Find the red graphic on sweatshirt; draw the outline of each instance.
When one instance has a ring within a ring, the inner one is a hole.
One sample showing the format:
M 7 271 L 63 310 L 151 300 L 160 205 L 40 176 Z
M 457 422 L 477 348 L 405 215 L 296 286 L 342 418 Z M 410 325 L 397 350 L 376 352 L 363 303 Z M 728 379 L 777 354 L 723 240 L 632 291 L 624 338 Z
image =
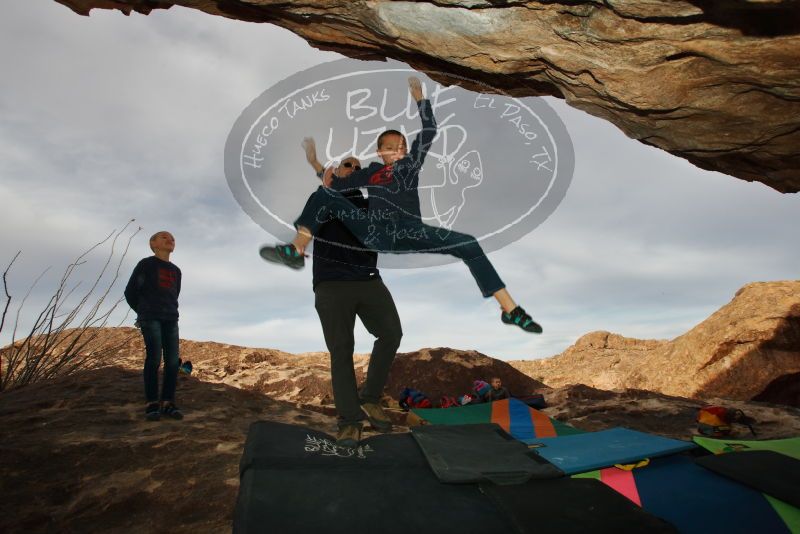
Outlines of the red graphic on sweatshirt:
M 164 268 L 158 268 L 158 283 L 159 287 L 167 289 L 171 289 L 175 287 L 177 278 L 177 273 L 172 270 Z
M 389 184 L 393 182 L 392 166 L 384 166 L 370 177 L 368 183 L 371 185 L 384 185 Z

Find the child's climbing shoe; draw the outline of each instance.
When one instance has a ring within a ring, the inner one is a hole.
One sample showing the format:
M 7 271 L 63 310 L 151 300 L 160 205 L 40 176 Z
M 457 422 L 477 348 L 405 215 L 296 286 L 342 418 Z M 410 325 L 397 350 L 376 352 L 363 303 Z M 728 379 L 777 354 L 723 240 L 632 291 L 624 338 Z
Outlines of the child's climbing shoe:
M 513 324 L 518 326 L 527 332 L 534 333 L 542 333 L 543 330 L 541 326 L 537 323 L 518 305 L 511 313 L 501 312 L 501 319 L 504 324 Z
M 353 448 L 357 447 L 360 441 L 362 428 L 360 424 L 348 424 L 340 427 L 337 433 L 336 440 L 336 445 L 342 447 Z
M 375 403 L 365 403 L 361 405 L 362 411 L 366 414 L 369 421 L 375 430 L 383 433 L 392 431 L 392 423 L 380 405 Z
M 259 250 L 260 255 L 264 260 L 285 265 L 293 269 L 302 269 L 305 264 L 305 259 L 303 254 L 299 253 L 293 244 L 281 244 L 276 246 L 272 246 L 268 245 L 263 247 Z
M 157 421 L 160 419 L 159 402 L 148 403 L 145 410 L 145 418 L 150 421 Z
M 173 402 L 165 402 L 161 408 L 161 413 L 173 419 L 179 420 L 183 419 L 183 414 Z

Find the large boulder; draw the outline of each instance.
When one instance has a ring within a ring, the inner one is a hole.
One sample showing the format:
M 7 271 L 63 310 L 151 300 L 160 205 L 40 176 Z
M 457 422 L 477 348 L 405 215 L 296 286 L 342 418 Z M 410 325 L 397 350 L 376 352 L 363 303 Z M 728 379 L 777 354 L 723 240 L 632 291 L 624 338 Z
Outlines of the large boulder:
M 716 2 L 705 0 L 596 0 L 524 1 L 457 0 L 400 2 L 361 2 L 246 0 L 208 2 L 204 0 L 56 0 L 85 16 L 93 7 L 143 13 L 176 5 L 244 21 L 272 23 L 289 29 L 317 47 L 355 57 L 395 58 L 422 70 L 440 72 L 432 77 L 448 84 L 448 73 L 488 84 L 515 96 L 548 95 L 564 98 L 568 104 L 614 123 L 629 137 L 673 153 L 702 168 L 719 171 L 749 181 L 760 181 L 781 192 L 800 191 L 800 40 L 800 5 L 794 0 L 747 0 Z

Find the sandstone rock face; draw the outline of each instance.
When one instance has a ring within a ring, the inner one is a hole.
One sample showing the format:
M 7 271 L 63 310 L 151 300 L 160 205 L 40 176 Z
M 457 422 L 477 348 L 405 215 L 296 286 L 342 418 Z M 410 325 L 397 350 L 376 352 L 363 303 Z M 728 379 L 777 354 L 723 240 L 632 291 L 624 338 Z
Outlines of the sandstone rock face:
M 800 43 L 800 7 L 795 0 L 746 0 L 723 2 L 704 0 L 598 0 L 524 1 L 452 0 L 411 2 L 311 0 L 292 3 L 274 0 L 235 0 L 212 2 L 201 0 L 55 0 L 86 16 L 93 7 L 148 14 L 152 9 L 182 6 L 244 21 L 267 22 L 287 28 L 320 48 L 355 57 L 396 58 L 422 70 L 440 72 L 432 76 L 444 83 L 452 83 L 445 72 L 477 80 L 516 96 L 551 95 L 566 99 L 568 104 L 615 123 L 627 136 L 681 156 L 701 168 L 719 171 L 749 181 L 760 181 L 781 192 L 800 192 Z
M 474 379 L 482 379 L 488 381 L 495 376 L 500 377 L 504 385 L 513 395 L 525 395 L 542 389 L 544 385 L 519 371 L 507 363 L 484 355 L 475 351 L 463 351 L 446 348 L 434 348 L 398 355 L 393 365 L 387 385 L 387 391 L 394 397 L 405 387 L 412 387 L 426 393 L 435 405 L 442 395 L 457 396 L 471 391 Z
M 194 376 L 201 380 L 228 385 L 265 394 L 274 399 L 293 403 L 301 407 L 335 414 L 330 377 L 330 365 L 328 352 L 292 354 L 272 349 L 257 349 L 211 342 L 181 340 L 180 349 L 181 357 L 192 362 Z M 511 393 L 521 395 L 536 391 L 546 386 L 506 363 L 474 351 L 465 351 L 446 348 L 434 348 L 398 354 L 393 364 L 385 390 L 387 405 L 406 387 L 413 387 L 424 392 L 436 403 L 442 395 L 456 396 L 470 391 L 474 380 L 499 376 Z M 105 328 L 98 338 L 98 347 L 119 345 L 119 339 L 130 339 L 129 344 L 116 355 L 115 363 L 132 370 L 140 368 L 143 362 L 144 346 L 140 334 L 133 328 Z M 365 379 L 369 361 L 369 355 L 354 355 L 354 364 L 357 382 L 361 383 Z
M 800 389 L 797 384 L 800 371 L 800 281 L 750 283 L 738 291 L 733 300 L 688 332 L 670 341 L 636 340 L 605 332 L 593 332 L 582 337 L 562 354 L 543 360 L 510 362 L 515 367 L 550 386 L 557 387 L 569 384 L 585 384 L 603 390 L 633 388 L 686 397 L 707 398 L 752 399 L 800 406 Z

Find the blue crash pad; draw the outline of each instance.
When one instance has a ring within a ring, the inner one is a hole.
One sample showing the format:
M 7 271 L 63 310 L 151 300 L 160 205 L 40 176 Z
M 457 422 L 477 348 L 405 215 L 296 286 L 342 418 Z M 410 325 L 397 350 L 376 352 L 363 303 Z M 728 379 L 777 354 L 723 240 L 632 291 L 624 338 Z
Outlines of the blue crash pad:
M 548 438 L 526 439 L 521 440 L 540 455 L 568 474 L 575 474 L 615 465 L 631 463 L 644 459 L 673 454 L 694 448 L 694 443 L 654 435 L 619 427 L 601 431 Z

